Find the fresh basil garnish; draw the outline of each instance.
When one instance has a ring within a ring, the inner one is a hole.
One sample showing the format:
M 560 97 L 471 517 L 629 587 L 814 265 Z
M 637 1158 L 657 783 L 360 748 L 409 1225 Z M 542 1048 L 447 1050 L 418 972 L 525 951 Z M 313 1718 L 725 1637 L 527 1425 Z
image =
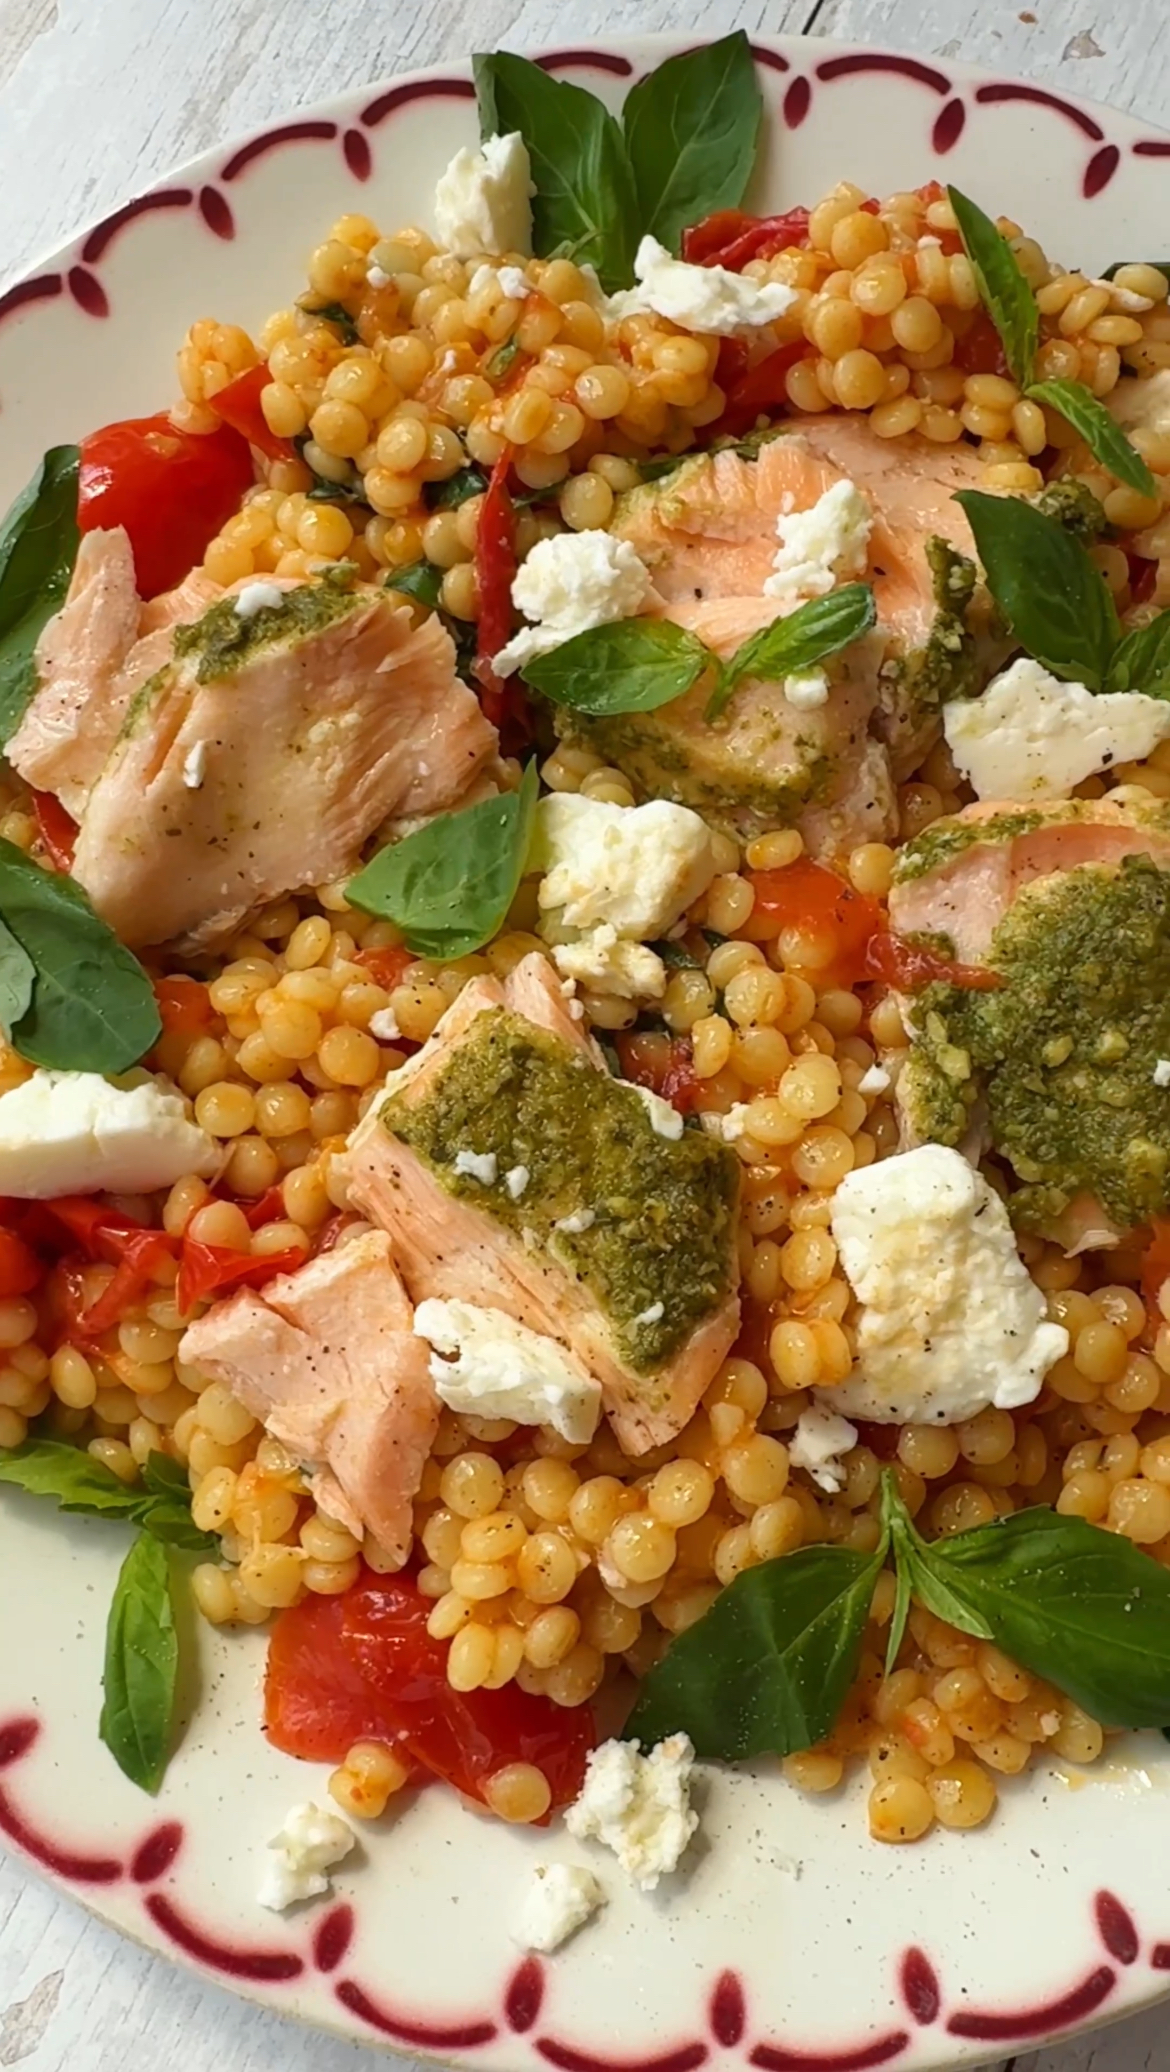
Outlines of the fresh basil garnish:
M 594 716 L 654 710 L 686 694 L 716 659 L 698 638 L 668 620 L 633 618 L 592 627 L 526 664 L 521 673 L 527 683 L 556 703 Z
M 424 559 L 390 572 L 385 579 L 384 588 L 410 597 L 431 609 L 438 609 L 443 571 L 433 563 Z
M 426 827 L 382 849 L 347 886 L 347 897 L 363 910 L 394 921 L 403 932 L 407 947 L 419 955 L 442 959 L 459 958 L 478 949 L 498 932 L 514 899 L 530 852 L 538 789 L 535 760 L 527 765 L 519 790 L 435 818 Z
M 456 508 L 474 496 L 484 493 L 488 486 L 488 478 L 482 469 L 469 463 L 444 480 L 423 485 L 423 499 L 429 509 Z
M 1116 647 L 1110 662 L 1105 688 L 1109 692 L 1135 690 L 1150 696 L 1165 699 L 1170 698 L 1170 611 L 1163 611 L 1149 623 L 1128 633 Z
M 63 446 L 50 449 L 0 525 L 0 743 L 6 743 L 17 727 L 37 685 L 34 649 L 45 624 L 63 604 L 75 564 L 80 537 L 77 518 L 79 455 L 76 446 Z
M 634 181 L 640 234 L 652 234 L 673 253 L 678 251 L 683 229 L 713 211 L 734 207 L 742 200 L 755 160 L 763 104 L 748 36 L 740 29 L 718 41 L 667 60 L 632 87 L 623 108 L 623 129 Z
M 1108 586 L 1083 547 L 1061 525 L 1021 499 L 963 490 L 955 495 L 970 524 L 989 587 L 1020 645 L 1058 678 L 1080 681 L 1093 691 L 1102 690 L 1122 631 Z
M 135 1541 L 121 1568 L 108 1616 L 103 1676 L 104 1699 L 98 1733 L 125 1775 L 147 1792 L 156 1793 L 161 1783 L 170 1749 L 179 1658 L 167 1548 L 145 1531 Z
M 492 385 L 503 381 L 514 365 L 522 350 L 518 337 L 514 334 L 495 349 L 484 365 L 484 375 Z
M 67 875 L 40 870 L 13 844 L 0 839 L 0 915 L 7 933 L 0 941 L 0 964 L 7 1001 L 0 999 L 0 1010 L 19 999 L 25 973 L 11 946 L 13 940 L 33 970 L 30 1002 L 20 1015 L 4 1025 L 6 1035 L 22 1056 L 42 1066 L 114 1074 L 128 1069 L 148 1051 L 162 1030 L 154 991 L 140 963 L 93 910 L 82 890 Z
M 193 1524 L 191 1513 L 191 1491 L 185 1469 L 162 1454 L 151 1453 L 142 1471 L 143 1487 L 125 1485 L 106 1467 L 77 1446 L 38 1437 L 0 1455 L 0 1483 L 9 1483 L 32 1495 L 53 1498 L 63 1512 L 105 1516 L 134 1523 L 165 1542 L 192 1552 L 214 1553 L 216 1540 Z
M 864 583 L 846 584 L 823 597 L 811 599 L 789 614 L 777 618 L 748 639 L 722 667 L 718 682 L 704 713 L 709 722 L 720 718 L 740 681 L 753 678 L 775 681 L 807 672 L 866 633 L 876 622 L 874 591 Z
M 304 310 L 306 314 L 337 329 L 340 335 L 341 344 L 349 346 L 358 343 L 360 336 L 355 320 L 340 302 L 333 302 L 326 305 Z
M 1099 462 L 1119 480 L 1143 496 L 1157 497 L 1157 485 L 1148 466 L 1125 436 L 1107 409 L 1082 382 L 1054 379 L 1031 383 L 1028 388 L 1029 398 L 1052 408 L 1078 432 Z
M 482 135 L 521 133 L 528 150 L 536 192 L 533 203 L 533 246 L 541 257 L 557 253 L 594 266 L 606 293 L 629 285 L 636 239 L 637 205 L 633 178 L 619 122 L 592 93 L 567 81 L 554 79 L 537 64 L 508 52 L 476 55 L 473 61 Z
M 31 1003 L 35 981 L 35 967 L 10 930 L 0 920 L 0 1026 L 9 1031 L 23 1018 Z

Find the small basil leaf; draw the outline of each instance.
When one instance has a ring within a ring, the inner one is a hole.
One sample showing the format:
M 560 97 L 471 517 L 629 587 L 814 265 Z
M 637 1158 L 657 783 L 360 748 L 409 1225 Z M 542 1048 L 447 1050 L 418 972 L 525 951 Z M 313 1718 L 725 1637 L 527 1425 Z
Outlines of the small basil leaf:
M 0 1482 L 15 1485 L 31 1495 L 53 1497 L 64 1512 L 131 1517 L 141 1499 L 140 1493 L 127 1487 L 105 1466 L 78 1447 L 46 1438 L 26 1441 L 19 1447 L 0 1454 Z
M 912 1590 L 910 1571 L 904 1562 L 896 1566 L 896 1590 L 894 1607 L 891 1619 L 886 1659 L 886 1675 L 892 1674 L 895 1667 L 904 1636 L 911 1606 Z
M 40 870 L 14 845 L 0 839 L 0 917 L 32 963 L 35 974 L 30 1005 L 6 1032 L 21 1056 L 46 1067 L 116 1074 L 138 1062 L 161 1034 L 161 1022 L 153 989 L 144 969 L 93 910 L 81 889 L 67 875 Z
M 1165 699 L 1170 698 L 1170 611 L 1163 611 L 1152 621 L 1126 635 L 1113 653 L 1105 688 L 1110 691 L 1139 691 L 1149 696 Z
M 687 1732 L 701 1757 L 735 1761 L 762 1753 L 791 1754 L 811 1746 L 832 1728 L 855 1677 L 875 1582 L 885 1559 L 886 1540 L 872 1557 L 839 1547 L 813 1546 L 742 1572 L 695 1624 L 674 1639 L 661 1660 L 641 1682 L 637 1704 L 625 1732 L 651 1746 L 674 1732 Z
M 355 320 L 338 301 L 306 310 L 306 314 L 312 316 L 315 320 L 329 324 L 338 330 L 342 345 L 353 345 L 359 342 L 359 334 Z
M 948 188 L 948 195 L 967 257 L 974 271 L 981 298 L 999 334 L 1009 370 L 1020 388 L 1031 381 L 1038 339 L 1039 317 L 1034 295 L 1009 245 L 992 220 L 972 201 L 953 186 Z
M 152 1495 L 179 1500 L 190 1505 L 191 1489 L 187 1471 L 179 1462 L 155 1450 L 150 1453 L 141 1471 L 144 1485 Z
M 393 571 L 386 577 L 384 587 L 412 598 L 432 609 L 438 609 L 443 570 L 427 560 L 421 560 L 405 567 Z
M 552 78 L 541 67 L 512 53 L 476 54 L 473 61 L 482 135 L 521 133 L 529 153 L 535 192 L 533 203 L 533 242 L 539 257 L 561 253 L 577 262 L 593 264 L 607 294 L 631 284 L 637 233 L 637 202 L 633 177 L 620 124 L 594 95 L 574 84 Z
M 79 457 L 77 447 L 65 446 L 50 449 L 0 525 L 0 743 L 6 743 L 17 727 L 37 684 L 34 649 L 45 624 L 64 603 L 81 539 L 77 519 Z
M 1119 480 L 1143 496 L 1157 496 L 1157 485 L 1148 467 L 1106 408 L 1085 385 L 1077 381 L 1054 379 L 1031 384 L 1027 391 L 1030 398 L 1048 405 L 1065 419 L 1082 437 L 1097 460 Z
M 417 832 L 381 850 L 348 885 L 347 897 L 363 910 L 394 921 L 403 931 L 407 947 L 421 955 L 448 959 L 470 954 L 498 933 L 514 898 L 530 852 L 538 788 L 536 763 L 528 763 L 518 792 L 480 802 L 459 812 L 441 815 Z
M 442 481 L 425 484 L 423 488 L 423 499 L 429 509 L 455 508 L 475 496 L 484 493 L 488 486 L 488 476 L 478 467 L 470 463 Z
M 27 1011 L 33 995 L 35 972 L 32 962 L 10 930 L 0 920 L 0 1023 L 6 1031 L 11 1029 Z
M 737 684 L 745 678 L 776 680 L 805 673 L 864 634 L 876 623 L 876 608 L 872 588 L 860 582 L 844 585 L 823 597 L 810 600 L 786 616 L 778 617 L 744 642 L 726 664 L 704 715 L 709 722 L 718 718 L 724 710 Z
M 172 1602 L 169 1556 L 158 1540 L 143 1531 L 135 1541 L 121 1569 L 108 1616 L 103 1681 L 104 1699 L 98 1733 L 125 1775 L 151 1794 L 156 1793 L 164 1775 L 170 1746 L 178 1665 L 178 1653 Z
M 593 627 L 522 667 L 524 681 L 556 703 L 594 716 L 654 710 L 686 694 L 716 659 L 696 636 L 666 620 L 634 618 Z
M 219 1553 L 219 1544 L 215 1537 L 197 1527 L 192 1520 L 189 1504 L 169 1498 L 152 1498 L 141 1501 L 134 1517 L 137 1524 L 159 1542 L 192 1553 L 212 1555 Z
M 513 335 L 501 344 L 491 355 L 484 365 L 484 373 L 488 381 L 493 384 L 501 382 L 507 375 L 520 355 L 522 349 L 517 336 Z
M 1082 546 L 1061 525 L 1021 499 L 963 490 L 955 495 L 969 521 L 991 593 L 1021 646 L 1055 675 L 1065 680 L 1079 680 L 1092 690 L 1102 689 L 1121 630 L 1108 586 Z
M 632 87 L 623 107 L 623 127 L 636 190 L 639 232 L 653 235 L 672 252 L 678 252 L 682 230 L 713 211 L 733 207 L 741 201 L 754 165 L 763 104 L 748 37 L 742 30 L 667 60 Z

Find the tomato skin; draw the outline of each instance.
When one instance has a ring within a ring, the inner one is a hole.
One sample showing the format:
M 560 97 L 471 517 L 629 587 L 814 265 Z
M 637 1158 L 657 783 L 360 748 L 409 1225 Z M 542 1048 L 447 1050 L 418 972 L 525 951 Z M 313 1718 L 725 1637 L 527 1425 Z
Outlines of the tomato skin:
M 204 1032 L 210 1025 L 214 1017 L 206 984 L 182 975 L 171 975 L 154 981 L 154 990 L 164 1034 L 196 1035 Z
M 782 214 L 760 218 L 732 209 L 717 211 L 685 230 L 682 237 L 682 256 L 686 262 L 707 266 L 718 265 L 728 270 L 740 272 L 752 258 L 773 256 L 789 247 L 806 245 L 808 240 L 809 211 L 801 206 Z
M 267 364 L 261 363 L 238 377 L 208 400 L 208 406 L 222 423 L 232 428 L 268 458 L 274 460 L 294 460 L 298 457 L 292 441 L 274 434 L 269 428 L 260 404 L 261 392 L 272 380 Z
M 379 949 L 359 950 L 353 960 L 370 974 L 372 980 L 390 993 L 400 984 L 406 970 L 418 960 L 415 954 L 404 947 L 388 947 Z
M 144 1230 L 137 1234 L 120 1239 L 121 1255 L 112 1280 L 97 1300 L 78 1320 L 81 1334 L 87 1338 L 96 1339 L 119 1322 L 127 1309 L 155 1285 L 155 1270 L 162 1261 L 173 1257 L 173 1240 L 162 1231 Z
M 264 1684 L 264 1727 L 270 1741 L 283 1752 L 310 1761 L 341 1764 L 356 1741 L 365 1740 L 397 1741 L 399 1732 L 388 1723 L 384 1709 L 342 1646 L 343 1597 L 309 1595 L 298 1605 L 281 1613 L 272 1625 Z
M 185 1236 L 182 1242 L 182 1254 L 176 1286 L 176 1305 L 181 1316 L 188 1316 L 197 1301 L 229 1288 L 259 1287 L 278 1274 L 294 1272 L 310 1256 L 298 1247 L 267 1255 L 253 1255 L 203 1243 Z
M 506 480 L 512 463 L 512 448 L 506 444 L 491 471 L 488 489 L 484 494 L 476 536 L 475 565 L 480 599 L 476 670 L 483 687 L 482 705 L 486 716 L 497 726 L 503 720 L 506 702 L 505 687 L 492 668 L 494 657 L 510 638 L 513 610 L 510 590 L 516 573 L 515 513 Z
M 683 1115 L 694 1112 L 700 1083 L 694 1070 L 692 1046 L 688 1038 L 665 1039 L 656 1032 L 631 1032 L 618 1033 L 615 1043 L 624 1077 L 633 1084 L 646 1087 L 668 1101 Z
M 77 823 L 53 793 L 33 790 L 31 798 L 38 835 L 54 869 L 65 874 L 71 870 L 77 833 Z
M 837 951 L 830 965 L 817 971 L 818 984 L 854 985 L 865 973 L 866 947 L 883 922 L 880 902 L 858 892 L 837 873 L 802 856 L 789 866 L 747 873 L 755 894 L 752 912 L 742 931 L 750 940 L 766 941 L 793 927 L 813 936 L 833 934 Z
M 165 412 L 152 417 L 113 424 L 88 435 L 80 444 L 78 522 L 82 532 L 123 526 L 131 539 L 139 594 L 148 599 L 175 587 L 202 558 L 205 548 L 238 506 L 255 477 L 248 441 L 227 425 L 208 435 L 189 434 L 174 427 Z
M 933 982 L 940 981 L 966 990 L 987 991 L 999 989 L 1003 982 L 1001 976 L 990 968 L 963 964 L 944 957 L 924 945 L 914 943 L 889 930 L 881 930 L 872 936 L 866 948 L 862 977 L 880 980 L 902 991 L 916 991 Z
M 754 427 L 759 416 L 788 410 L 787 375 L 791 367 L 805 357 L 812 357 L 807 341 L 802 338 L 781 346 L 732 380 L 729 386 L 724 383 L 726 396 L 725 409 L 713 430 L 715 435 L 739 437 Z
M 1006 378 L 1009 371 L 999 335 L 990 317 L 985 312 L 980 312 L 965 335 L 955 343 L 954 363 L 968 374 L 992 373 Z
M 29 1245 L 15 1232 L 0 1227 L 0 1299 L 8 1299 L 25 1295 L 40 1285 L 45 1276 L 46 1267 Z

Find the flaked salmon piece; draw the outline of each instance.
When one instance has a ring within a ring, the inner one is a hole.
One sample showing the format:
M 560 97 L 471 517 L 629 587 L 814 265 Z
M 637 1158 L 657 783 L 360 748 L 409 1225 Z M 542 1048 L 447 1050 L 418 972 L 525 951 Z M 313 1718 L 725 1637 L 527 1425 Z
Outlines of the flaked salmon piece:
M 411 1551 L 413 1502 L 436 1432 L 441 1408 L 430 1378 L 428 1347 L 413 1332 L 413 1309 L 394 1268 L 389 1241 L 382 1232 L 369 1230 L 268 1283 L 261 1293 L 243 1291 L 215 1305 L 185 1331 L 182 1360 L 226 1386 L 266 1429 L 312 1470 L 314 1496 L 324 1511 L 361 1538 L 364 1528 L 400 1566 Z
M 375 590 L 343 587 L 329 579 L 286 587 L 281 603 L 241 620 L 229 595 L 196 622 L 174 630 L 174 656 L 143 685 L 85 805 L 73 873 L 128 946 L 172 941 L 203 948 L 227 935 L 252 907 L 277 895 L 338 877 L 356 863 L 363 843 L 390 814 L 430 814 L 458 801 L 497 745 L 496 733 L 455 671 L 453 642 L 435 617 L 414 630 L 409 612 Z
M 683 1428 L 734 1342 L 740 1324 L 734 1234 L 739 1162 L 697 1131 L 669 1140 L 656 1133 L 640 1094 L 607 1076 L 600 1053 L 573 1014 L 548 960 L 533 953 L 504 981 L 477 977 L 466 985 L 423 1050 L 389 1082 L 388 1099 L 373 1105 L 351 1139 L 346 1162 L 350 1199 L 389 1233 L 401 1273 L 415 1303 L 432 1296 L 492 1308 L 567 1346 L 598 1381 L 618 1442 L 633 1456 L 664 1442 Z
M 41 632 L 34 658 L 39 685 L 5 751 L 14 768 L 36 789 L 53 792 L 76 818 L 119 732 L 126 702 L 121 692 L 120 673 L 138 635 L 140 609 L 131 544 L 124 528 L 82 535 L 66 602 Z
M 140 638 L 181 625 L 192 623 L 226 594 L 225 589 L 206 574 L 201 566 L 191 570 L 177 587 L 142 603 L 138 628 Z M 293 579 L 264 576 L 264 584 L 283 589 L 294 587 Z M 255 582 L 257 578 L 249 578 L 229 586 L 233 593 L 245 587 L 246 581 Z

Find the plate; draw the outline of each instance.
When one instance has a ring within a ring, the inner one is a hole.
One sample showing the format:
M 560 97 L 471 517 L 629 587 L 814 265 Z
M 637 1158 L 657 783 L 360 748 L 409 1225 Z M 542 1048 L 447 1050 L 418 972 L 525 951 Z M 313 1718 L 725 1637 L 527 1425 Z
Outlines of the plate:
M 974 2064 L 1144 2005 L 1170 1989 L 1170 1896 L 1152 1830 L 1170 1822 L 1170 1749 L 1157 1737 L 1133 1738 L 1085 1779 L 1053 1769 L 1004 1785 L 990 1827 L 897 1851 L 867 1840 L 863 1783 L 818 1804 L 783 1785 L 775 1766 L 704 1774 L 701 1837 L 669 1889 L 647 1899 L 611 1879 L 606 1913 L 552 1960 L 526 1959 L 509 1935 L 537 1861 L 582 1853 L 561 1836 L 505 1829 L 436 1789 L 374 1825 L 337 1877 L 332 1901 L 277 1919 L 254 1902 L 264 1845 L 294 1802 L 324 1791 L 324 1773 L 275 1754 L 259 1732 L 263 1635 L 200 1633 L 198 1687 L 185 1692 L 189 1728 L 156 1803 L 117 1772 L 96 1738 L 103 1615 L 125 1547 L 118 1528 L 65 1519 L 6 1489 L 0 1516 L 0 1831 L 29 1861 L 123 1932 L 282 2012 L 364 2041 L 508 2072 L 691 2072 L 720 2060 L 772 2072 L 856 2072 Z M 211 313 L 252 325 L 287 299 L 309 249 L 343 210 L 359 207 L 392 228 L 427 210 L 437 174 L 475 130 L 469 69 L 453 65 L 343 97 L 194 162 L 57 253 L 0 299 L 0 509 L 47 448 L 102 422 L 163 407 L 174 392 L 173 353 L 190 320 Z M 753 203 L 773 208 L 815 198 L 843 177 L 881 194 L 935 177 L 955 179 L 991 210 L 1019 214 L 1048 248 L 1089 268 L 1161 251 L 1169 141 L 1118 114 L 973 69 L 806 38 L 756 46 L 771 116 Z M 684 40 L 652 38 L 552 53 L 543 62 L 611 99 Z

